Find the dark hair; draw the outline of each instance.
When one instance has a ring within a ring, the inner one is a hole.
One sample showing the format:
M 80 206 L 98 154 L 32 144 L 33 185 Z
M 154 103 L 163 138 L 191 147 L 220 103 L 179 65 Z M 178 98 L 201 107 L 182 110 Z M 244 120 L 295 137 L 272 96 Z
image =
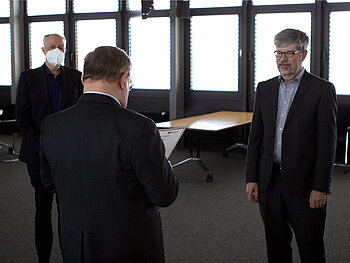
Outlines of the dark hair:
M 84 60 L 83 79 L 84 81 L 88 79 L 95 80 L 99 80 L 103 79 L 111 83 L 118 81 L 121 75 L 125 72 L 129 72 L 131 67 L 131 62 L 129 57 L 125 51 L 119 48 L 110 46 L 102 46 L 98 47 L 87 55 Z
M 309 39 L 307 35 L 303 32 L 299 30 L 293 29 L 284 29 L 275 36 L 274 40 L 274 44 L 278 47 L 282 47 L 286 46 L 290 44 L 297 44 L 299 50 L 306 50 L 309 42 Z

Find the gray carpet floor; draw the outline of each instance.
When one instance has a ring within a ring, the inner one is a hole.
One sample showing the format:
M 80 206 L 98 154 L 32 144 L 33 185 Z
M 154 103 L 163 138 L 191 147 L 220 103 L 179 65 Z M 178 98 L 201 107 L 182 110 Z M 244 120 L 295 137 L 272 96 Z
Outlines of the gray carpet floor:
M 221 152 L 202 151 L 201 158 L 213 172 L 214 182 L 206 183 L 206 174 L 195 162 L 190 162 L 175 168 L 175 173 L 180 183 L 180 190 L 178 198 L 172 206 L 161 210 L 162 217 L 166 258 L 168 263 L 230 263 L 262 263 L 267 262 L 266 257 L 263 226 L 258 209 L 258 205 L 248 202 L 245 193 L 244 164 L 245 156 L 243 152 L 231 152 L 228 158 L 223 158 Z M 37 262 L 34 244 L 34 196 L 26 170 L 25 164 L 18 162 L 13 163 L 0 163 L 0 262 L 5 263 L 30 262 Z M 327 263 L 350 263 L 350 211 L 349 202 L 350 173 L 343 174 L 343 168 L 336 167 L 332 187 L 333 192 L 328 199 L 327 220 L 325 238 L 327 257 Z M 56 228 L 51 262 L 62 262 L 58 245 Z M 174 163 L 187 157 L 188 152 L 184 150 L 179 150 L 174 152 L 170 159 Z M 3 147 L 0 151 L 0 159 L 7 159 L 11 157 Z M 300 262 L 294 241 L 294 262 Z M 53 215 L 55 226 L 57 223 L 57 214 L 54 208 Z M 11 141 L 9 137 L 0 136 L 0 141 Z

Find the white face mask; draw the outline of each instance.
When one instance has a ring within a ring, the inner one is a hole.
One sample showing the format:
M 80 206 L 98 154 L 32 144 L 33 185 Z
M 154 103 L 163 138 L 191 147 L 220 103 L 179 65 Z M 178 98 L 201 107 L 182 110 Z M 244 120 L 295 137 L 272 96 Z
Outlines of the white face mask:
M 59 65 L 63 62 L 64 56 L 64 52 L 63 52 L 57 48 L 52 50 L 51 50 L 46 53 L 46 59 L 49 64 L 53 66 L 55 66 Z

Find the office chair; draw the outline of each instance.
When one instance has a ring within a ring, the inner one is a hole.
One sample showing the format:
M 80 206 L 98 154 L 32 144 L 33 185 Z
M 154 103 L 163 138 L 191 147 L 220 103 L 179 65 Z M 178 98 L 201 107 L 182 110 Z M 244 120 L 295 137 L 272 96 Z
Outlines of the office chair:
M 344 104 L 338 104 L 337 127 L 337 162 L 335 165 L 342 167 L 344 167 L 344 173 L 350 171 L 350 164 L 348 164 L 349 139 L 350 125 L 350 105 Z
M 15 156 L 19 156 L 18 155 L 15 151 L 15 146 L 17 134 L 19 132 L 16 121 L 15 106 L 14 104 L 4 104 L 0 105 L 0 134 L 7 134 L 5 135 L 11 134 L 12 136 L 12 145 L 0 141 L 0 148 L 4 147 L 4 148 L 8 150 L 9 153 Z M 5 160 L 0 161 L 3 162 L 13 162 L 18 161 L 18 157 L 13 159 Z

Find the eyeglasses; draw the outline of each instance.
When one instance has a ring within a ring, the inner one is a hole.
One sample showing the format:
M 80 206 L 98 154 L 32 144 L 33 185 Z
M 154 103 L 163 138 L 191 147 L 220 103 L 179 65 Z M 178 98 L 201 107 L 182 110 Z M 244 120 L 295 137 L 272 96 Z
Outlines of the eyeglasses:
M 132 90 L 133 88 L 133 83 L 131 77 L 130 80 L 129 90 Z
M 294 51 L 287 51 L 285 52 L 277 51 L 278 50 L 274 51 L 274 55 L 275 53 L 276 58 L 280 58 L 284 55 L 288 58 L 293 58 L 295 54 L 296 54 L 302 51 L 303 50 L 299 50 L 292 52 Z
M 129 83 L 129 90 L 132 90 L 133 86 L 133 83 L 129 73 L 128 72 L 129 81 L 130 85 Z

